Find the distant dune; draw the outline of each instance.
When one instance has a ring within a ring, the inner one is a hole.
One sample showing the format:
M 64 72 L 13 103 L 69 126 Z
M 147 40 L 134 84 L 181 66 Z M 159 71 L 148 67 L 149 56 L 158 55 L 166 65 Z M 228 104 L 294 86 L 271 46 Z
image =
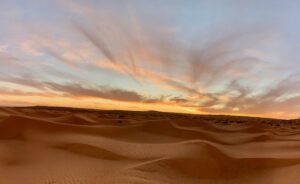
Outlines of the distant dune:
M 243 183 L 264 184 L 268 183 L 277 184 L 300 184 L 300 120 L 280 120 L 260 118 L 202 115 L 191 115 L 155 112 L 105 111 L 52 107 L 26 107 L 22 108 L 2 107 L 0 111 L 0 184 L 132 184 L 158 184 L 215 183 L 238 184 Z

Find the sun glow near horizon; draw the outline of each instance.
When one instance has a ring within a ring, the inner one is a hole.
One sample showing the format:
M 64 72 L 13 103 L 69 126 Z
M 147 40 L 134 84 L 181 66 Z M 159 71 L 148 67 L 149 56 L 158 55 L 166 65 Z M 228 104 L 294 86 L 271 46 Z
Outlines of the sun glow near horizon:
M 133 0 L 123 1 L 72 1 L 66 0 L 58 1 L 29 1 L 25 3 L 19 0 L 0 2 L 2 10 L 0 22 L 2 26 L 0 30 L 0 106 L 39 105 L 64 106 L 103 109 L 139 110 L 152 110 L 172 112 L 200 114 L 217 114 L 240 115 L 290 119 L 300 117 L 300 80 L 299 29 L 296 25 L 298 12 L 296 8 L 300 3 L 287 3 L 283 6 L 275 0 L 271 7 L 268 1 L 242 2 L 235 0 L 229 2 L 205 1 L 137 1 Z

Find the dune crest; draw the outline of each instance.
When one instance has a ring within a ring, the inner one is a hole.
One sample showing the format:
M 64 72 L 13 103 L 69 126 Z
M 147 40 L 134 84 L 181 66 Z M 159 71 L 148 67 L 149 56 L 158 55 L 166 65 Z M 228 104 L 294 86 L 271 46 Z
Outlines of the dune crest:
M 261 183 L 300 183 L 300 176 L 296 173 L 300 172 L 300 135 L 299 120 L 281 120 L 241 117 L 174 114 L 170 113 L 150 112 L 105 111 L 64 108 L 36 107 L 28 107 L 26 108 L 0 108 L 0 183 L 9 184 L 56 184 L 133 183 Z

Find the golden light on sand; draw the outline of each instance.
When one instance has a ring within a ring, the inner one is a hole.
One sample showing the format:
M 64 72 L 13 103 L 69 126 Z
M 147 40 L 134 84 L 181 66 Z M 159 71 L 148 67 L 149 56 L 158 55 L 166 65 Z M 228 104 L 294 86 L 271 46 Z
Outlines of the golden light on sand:
M 27 182 L 36 184 L 53 182 L 62 183 L 81 183 L 90 184 L 100 182 L 104 184 L 119 183 L 128 183 L 153 181 L 157 183 L 210 183 L 214 182 L 223 183 L 263 183 L 270 181 L 275 184 L 286 183 L 296 183 L 300 180 L 295 172 L 299 170 L 299 146 L 297 134 L 299 121 L 288 121 L 243 117 L 215 116 L 201 116 L 152 112 L 108 111 L 101 111 L 52 107 L 30 107 L 26 108 L 0 108 L 0 153 L 1 183 L 14 184 Z
M 300 33 L 300 1 L 290 0 L 283 1 L 239 0 L 216 1 L 210 0 L 192 0 L 188 1 L 172 0 L 28 0 L 0 0 L 0 184 L 282 184 L 300 184 L 300 178 Z

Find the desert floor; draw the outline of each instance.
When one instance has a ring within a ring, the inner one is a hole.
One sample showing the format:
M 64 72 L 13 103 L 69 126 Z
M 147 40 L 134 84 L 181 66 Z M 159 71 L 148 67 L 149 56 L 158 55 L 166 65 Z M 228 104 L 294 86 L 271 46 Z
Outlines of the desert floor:
M 125 184 L 129 183 L 140 184 L 151 184 L 222 183 L 256 183 L 300 184 L 300 136 L 299 121 L 295 120 L 290 121 L 243 117 L 196 115 L 189 115 L 155 112 L 101 111 L 65 108 L 40 107 L 14 108 L 2 107 L 0 111 L 0 184 Z

